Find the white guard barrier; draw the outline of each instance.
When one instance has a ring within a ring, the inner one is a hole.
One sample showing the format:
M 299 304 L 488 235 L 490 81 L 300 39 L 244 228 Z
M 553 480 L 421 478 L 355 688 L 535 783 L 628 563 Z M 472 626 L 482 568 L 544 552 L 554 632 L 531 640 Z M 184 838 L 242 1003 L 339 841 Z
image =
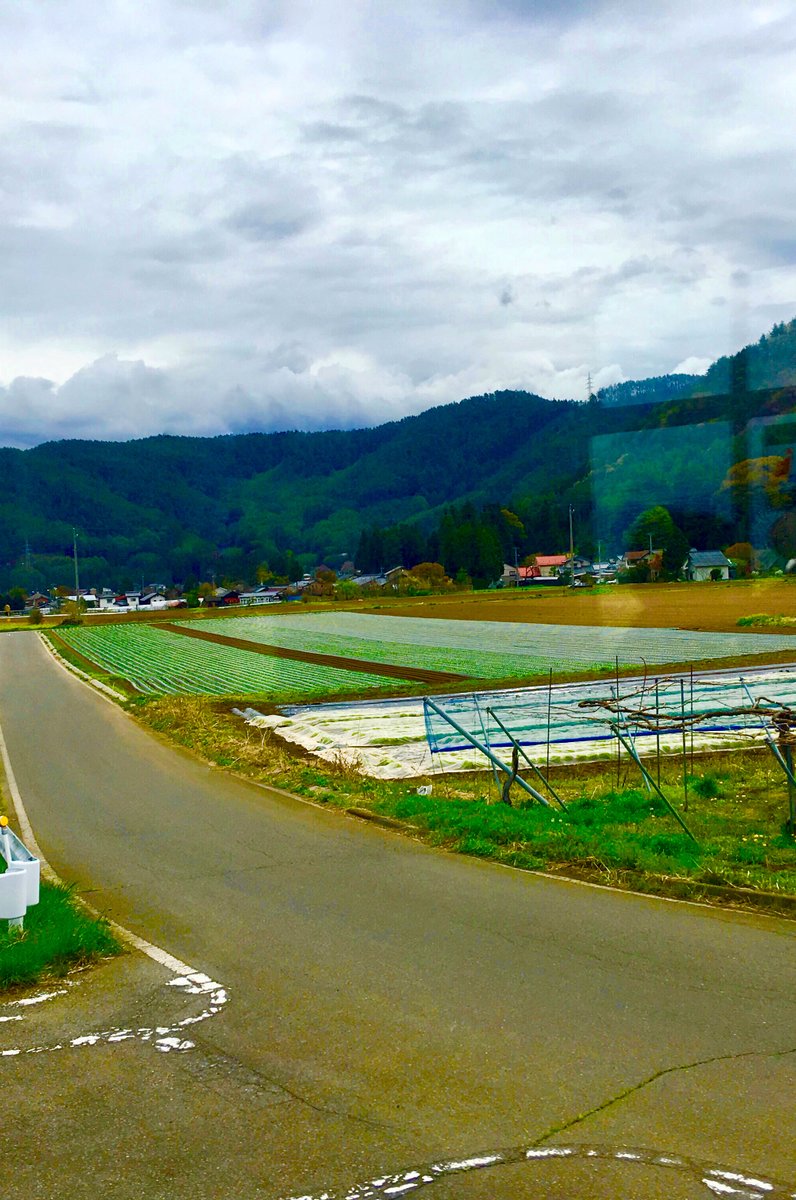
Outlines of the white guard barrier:
M 5 818 L 0 818 L 0 851 L 6 863 L 6 870 L 0 877 L 0 919 L 6 919 L 15 925 L 20 926 L 28 907 L 38 904 L 40 887 L 40 862 L 8 827 Z

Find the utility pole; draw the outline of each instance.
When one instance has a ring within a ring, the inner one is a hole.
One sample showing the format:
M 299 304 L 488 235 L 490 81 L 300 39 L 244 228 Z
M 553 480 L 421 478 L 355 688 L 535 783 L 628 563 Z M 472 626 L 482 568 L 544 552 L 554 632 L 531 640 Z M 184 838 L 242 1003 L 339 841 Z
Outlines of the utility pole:
M 571 576 L 570 583 L 570 587 L 574 586 L 574 549 L 573 526 L 573 507 L 571 503 L 569 506 L 569 522 L 570 544 L 570 572 Z
M 73 548 L 74 566 L 75 588 L 76 603 L 79 605 L 80 601 L 79 580 L 78 554 L 77 547 L 77 539 L 78 535 L 76 530 L 73 526 Z

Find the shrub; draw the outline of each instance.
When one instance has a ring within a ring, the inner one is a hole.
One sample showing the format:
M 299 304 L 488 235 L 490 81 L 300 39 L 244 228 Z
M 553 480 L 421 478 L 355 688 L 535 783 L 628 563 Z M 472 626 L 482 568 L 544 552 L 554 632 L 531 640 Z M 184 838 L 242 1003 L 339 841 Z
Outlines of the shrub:
M 83 622 L 83 615 L 84 609 L 82 604 L 77 601 L 68 601 L 63 604 L 62 610 L 66 619 L 60 623 L 66 625 L 81 625 Z
M 690 776 L 688 780 L 689 788 L 696 794 L 705 799 L 717 798 L 721 796 L 721 789 L 717 777 L 711 773 L 701 776 Z

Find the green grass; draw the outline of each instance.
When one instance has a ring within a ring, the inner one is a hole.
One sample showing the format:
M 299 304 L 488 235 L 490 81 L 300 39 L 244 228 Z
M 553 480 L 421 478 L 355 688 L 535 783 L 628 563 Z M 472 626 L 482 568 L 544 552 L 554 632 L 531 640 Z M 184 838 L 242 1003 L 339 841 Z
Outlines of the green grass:
M 743 627 L 766 627 L 770 626 L 781 627 L 791 627 L 796 626 L 796 617 L 779 614 L 775 615 L 762 613 L 741 617 L 737 621 L 737 625 Z
M 526 867 L 565 869 L 576 874 L 601 875 L 609 881 L 618 874 L 671 877 L 697 885 L 719 885 L 796 895 L 796 842 L 778 827 L 759 828 L 720 808 L 689 813 L 689 821 L 698 834 L 696 845 L 671 818 L 661 801 L 643 790 L 628 788 L 621 791 L 607 791 L 570 800 L 566 812 L 534 804 L 516 808 L 479 799 L 410 796 L 381 798 L 372 805 L 376 812 L 410 822 L 432 842 L 455 851 Z
M 121 948 L 104 920 L 91 917 L 74 901 L 71 888 L 42 882 L 39 903 L 27 910 L 22 934 L 9 930 L 7 922 L 0 920 L 0 989 L 32 984 L 46 976 L 62 976 L 72 969 L 106 956 L 121 953 Z

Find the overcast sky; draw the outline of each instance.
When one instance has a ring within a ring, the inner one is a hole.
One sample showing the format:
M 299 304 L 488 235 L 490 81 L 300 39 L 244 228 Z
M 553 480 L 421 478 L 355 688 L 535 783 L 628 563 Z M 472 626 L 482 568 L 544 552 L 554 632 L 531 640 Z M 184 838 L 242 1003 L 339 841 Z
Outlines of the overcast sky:
M 796 4 L 774 0 L 731 5 L 695 0 L 605 4 L 575 0 L 346 1 L 262 0 L 7 0 L 0 10 L 0 444 L 25 445 L 60 437 L 126 438 L 159 432 L 210 433 L 372 424 L 480 392 L 518 386 L 552 397 L 585 397 L 588 371 L 597 385 L 676 370 L 698 370 L 796 312 L 796 192 L 792 128 L 796 97 Z

